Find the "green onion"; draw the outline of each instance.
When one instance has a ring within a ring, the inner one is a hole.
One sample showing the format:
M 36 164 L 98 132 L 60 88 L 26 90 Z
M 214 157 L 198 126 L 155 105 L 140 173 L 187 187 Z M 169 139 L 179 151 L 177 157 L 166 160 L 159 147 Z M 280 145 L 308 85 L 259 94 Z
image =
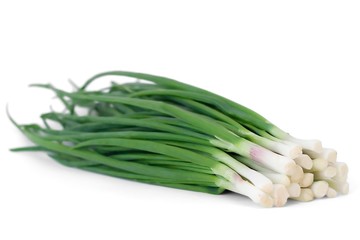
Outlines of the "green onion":
M 279 139 L 286 140 L 300 144 L 304 149 L 316 152 L 321 152 L 322 150 L 321 142 L 317 140 L 303 140 L 293 137 L 273 124 L 257 113 L 243 106 L 232 101 L 202 89 L 176 81 L 172 79 L 148 74 L 122 71 L 112 71 L 98 74 L 88 80 L 81 89 L 84 89 L 95 80 L 104 76 L 125 76 L 150 81 L 162 86 L 170 88 L 183 90 L 201 94 L 203 99 L 207 99 L 208 103 L 214 104 L 225 112 L 241 121 L 255 126 L 268 132 Z
M 35 146 L 17 148 L 12 151 L 42 151 L 62 165 L 100 174 L 156 185 L 213 194 L 220 194 L 225 191 L 232 191 L 245 196 L 264 207 L 284 206 L 289 198 L 300 201 L 309 201 L 315 198 L 334 197 L 339 193 L 346 194 L 350 188 L 347 182 L 348 169 L 346 163 L 338 163 L 336 151 L 329 148 L 322 148 L 320 141 L 314 140 L 301 140 L 290 135 L 254 111 L 223 97 L 202 89 L 167 78 L 147 74 L 118 71 L 100 73 L 87 81 L 82 87 L 72 92 L 63 91 L 49 84 L 36 84 L 31 86 L 49 89 L 54 92 L 63 104 L 65 111 L 44 113 L 40 116 L 44 126 L 37 124 L 19 125 L 9 115 L 10 119 L 15 125 Z M 123 76 L 142 80 L 120 84 L 114 82 L 98 90 L 86 90 L 93 81 L 105 76 Z M 54 122 L 60 125 L 60 130 L 52 127 Z
M 74 99 L 100 101 L 110 103 L 116 103 L 127 104 L 129 105 L 157 111 L 171 116 L 197 128 L 202 133 L 211 135 L 218 140 L 211 141 L 212 145 L 234 152 L 258 162 L 260 162 L 272 169 L 280 172 L 290 174 L 293 170 L 295 163 L 292 159 L 275 153 L 268 150 L 245 139 L 240 137 L 214 121 L 212 121 L 207 118 L 195 113 L 190 112 L 176 106 L 161 102 L 150 100 L 136 99 L 125 97 L 90 95 L 75 93 L 67 93 L 63 91 L 55 90 L 55 91 L 60 94 Z

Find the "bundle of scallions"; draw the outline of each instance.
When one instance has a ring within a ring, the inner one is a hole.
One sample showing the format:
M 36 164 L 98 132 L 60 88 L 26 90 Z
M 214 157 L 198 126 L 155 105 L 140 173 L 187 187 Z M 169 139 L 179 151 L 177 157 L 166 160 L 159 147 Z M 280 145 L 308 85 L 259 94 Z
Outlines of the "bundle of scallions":
M 43 151 L 56 161 L 64 165 L 106 175 L 152 184 L 207 193 L 219 194 L 227 190 L 244 195 L 264 207 L 284 206 L 289 198 L 300 201 L 310 201 L 315 198 L 330 197 L 348 193 L 347 175 L 348 171 L 347 165 L 336 161 L 337 155 L 335 150 L 323 147 L 319 140 L 304 140 L 293 137 L 250 109 L 211 92 L 167 78 L 141 73 L 118 71 L 100 73 L 72 92 L 60 90 L 49 84 L 36 86 L 52 90 L 65 106 L 66 111 L 58 112 L 53 111 L 41 115 L 44 126 L 36 124 L 20 125 L 11 119 L 16 126 L 33 142 L 35 146 L 12 149 L 15 151 Z M 138 80 L 122 84 L 112 82 L 108 87 L 97 90 L 86 90 L 94 80 L 100 80 L 106 76 L 121 76 Z M 56 129 L 52 126 L 55 121 L 62 127 Z

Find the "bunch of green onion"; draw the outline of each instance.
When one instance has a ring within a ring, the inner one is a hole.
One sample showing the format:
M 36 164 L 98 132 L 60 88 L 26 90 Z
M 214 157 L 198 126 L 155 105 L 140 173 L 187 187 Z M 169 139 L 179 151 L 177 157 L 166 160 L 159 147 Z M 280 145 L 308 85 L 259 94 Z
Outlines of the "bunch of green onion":
M 284 206 L 289 198 L 300 201 L 309 201 L 315 198 L 330 197 L 348 193 L 347 175 L 348 171 L 347 165 L 336 161 L 336 150 L 322 147 L 320 140 L 304 140 L 293 137 L 253 111 L 230 100 L 205 90 L 167 78 L 147 74 L 119 71 L 100 73 L 72 92 L 63 91 L 48 84 L 35 86 L 52 90 L 65 106 L 66 111 L 41 114 L 44 126 L 36 124 L 21 125 L 14 123 L 36 146 L 12 149 L 15 151 L 43 151 L 56 161 L 64 165 L 106 175 L 152 184 L 207 193 L 219 194 L 227 190 L 241 194 L 264 207 Z M 134 78 L 138 80 L 123 84 L 112 83 L 105 88 L 90 91 L 86 89 L 92 82 L 106 76 L 118 76 Z M 61 125 L 61 129 L 52 127 L 51 121 Z

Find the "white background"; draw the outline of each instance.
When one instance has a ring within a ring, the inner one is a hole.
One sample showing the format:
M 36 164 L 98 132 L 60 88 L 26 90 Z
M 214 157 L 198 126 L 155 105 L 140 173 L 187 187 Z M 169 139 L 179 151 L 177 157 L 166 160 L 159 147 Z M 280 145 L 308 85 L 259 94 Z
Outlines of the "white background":
M 357 219 L 360 212 L 359 176 L 360 166 L 359 151 L 360 97 L 358 84 L 360 79 L 360 1 L 107 1 L 0 1 L 0 96 L 1 100 L 0 219 L 0 239 L 8 240 L 17 239 L 230 239 L 303 239 L 307 237 L 315 239 L 360 239 Z M 37 122 L 40 113 L 49 110 L 52 95 L 42 90 L 26 88 L 29 83 L 50 83 L 68 88 L 68 78 L 80 84 L 95 73 L 109 70 L 129 70 L 167 76 L 211 90 L 237 101 L 261 113 L 284 129 L 299 137 L 322 139 L 325 146 L 337 148 L 340 161 L 346 161 L 350 168 L 350 195 L 338 198 L 319 200 L 304 204 L 291 203 L 285 208 L 261 209 L 247 199 L 234 194 L 215 196 L 146 185 L 93 174 L 59 166 L 43 154 L 11 153 L 8 148 L 31 144 L 10 124 L 5 115 L 5 106 L 8 102 L 14 118 L 23 123 Z

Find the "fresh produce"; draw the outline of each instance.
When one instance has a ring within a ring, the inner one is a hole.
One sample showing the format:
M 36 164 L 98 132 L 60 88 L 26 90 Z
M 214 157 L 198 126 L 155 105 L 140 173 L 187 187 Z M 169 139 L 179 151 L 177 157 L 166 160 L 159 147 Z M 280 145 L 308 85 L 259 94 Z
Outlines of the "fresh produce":
M 64 105 L 67 111 L 59 112 L 52 111 L 41 115 L 44 127 L 37 124 L 19 125 L 11 118 L 14 123 L 36 146 L 12 149 L 15 151 L 44 151 L 53 159 L 64 165 L 106 175 L 147 183 L 176 188 L 216 194 L 228 190 L 244 195 L 264 207 L 284 206 L 289 198 L 300 201 L 309 201 L 315 198 L 330 197 L 348 193 L 347 175 L 348 171 L 347 165 L 336 161 L 336 150 L 324 148 L 319 140 L 304 140 L 293 137 L 255 112 L 237 103 L 202 89 L 167 78 L 134 72 L 113 71 L 99 74 L 91 78 L 81 87 L 72 92 L 63 91 L 49 84 L 38 84 L 33 86 L 49 89 L 54 92 Z M 99 90 L 88 90 L 89 84 L 106 76 L 120 76 L 138 79 L 124 84 L 113 83 Z M 60 129 L 53 126 L 54 122 L 60 125 Z

